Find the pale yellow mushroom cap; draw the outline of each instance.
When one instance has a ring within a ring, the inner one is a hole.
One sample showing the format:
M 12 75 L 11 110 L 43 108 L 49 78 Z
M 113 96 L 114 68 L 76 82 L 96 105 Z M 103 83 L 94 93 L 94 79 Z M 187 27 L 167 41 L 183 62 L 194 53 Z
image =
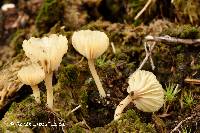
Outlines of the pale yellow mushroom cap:
M 61 35 L 52 34 L 48 37 L 38 38 L 32 37 L 28 40 L 24 40 L 23 43 L 23 49 L 25 52 L 26 56 L 30 58 L 32 62 L 39 62 L 47 73 L 53 71 L 58 68 L 62 60 L 62 58 L 67 51 L 68 49 L 68 41 L 66 37 Z
M 17 75 L 20 81 L 25 84 L 28 85 L 32 85 L 30 86 L 36 85 L 42 81 L 43 81 L 45 77 L 45 73 L 44 71 L 39 64 L 35 63 L 33 64 L 32 64 L 28 66 L 23 67 L 19 70 Z
M 104 32 L 96 31 L 86 30 L 83 30 L 75 32 L 74 33 L 72 37 L 72 44 L 73 46 L 77 51 L 88 59 L 94 59 L 98 57 L 104 53 L 107 49 L 109 45 L 109 39 L 105 33 Z
M 129 82 L 128 80 L 129 86 L 127 90 L 128 93 L 133 92 L 134 92 L 135 99 L 133 102 L 139 110 L 141 110 L 145 112 L 154 112 L 158 110 L 163 106 L 164 100 L 164 91 L 161 84 L 159 82 L 156 78 L 156 76 L 151 72 L 142 70 L 138 70 L 132 74 L 129 78 Z

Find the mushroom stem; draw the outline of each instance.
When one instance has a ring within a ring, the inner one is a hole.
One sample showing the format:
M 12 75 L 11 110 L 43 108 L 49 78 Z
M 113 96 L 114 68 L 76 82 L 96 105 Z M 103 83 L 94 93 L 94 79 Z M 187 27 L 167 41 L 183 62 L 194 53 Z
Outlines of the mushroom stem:
M 98 75 L 97 74 L 94 64 L 94 60 L 92 59 L 88 59 L 88 64 L 92 75 L 96 84 L 99 91 L 101 97 L 106 97 L 106 94 L 103 88 Z
M 35 86 L 31 86 L 33 93 L 33 94 L 35 98 L 36 102 L 40 104 L 41 103 L 40 98 L 40 92 L 38 86 L 39 85 L 33 85 Z
M 47 106 L 51 109 L 53 109 L 53 93 L 52 80 L 53 72 L 49 72 L 51 73 L 47 73 L 45 78 L 45 82 L 47 93 Z
M 120 102 L 115 111 L 114 118 L 114 120 L 116 120 L 120 118 L 125 107 L 133 100 L 131 96 L 129 94 L 125 99 Z

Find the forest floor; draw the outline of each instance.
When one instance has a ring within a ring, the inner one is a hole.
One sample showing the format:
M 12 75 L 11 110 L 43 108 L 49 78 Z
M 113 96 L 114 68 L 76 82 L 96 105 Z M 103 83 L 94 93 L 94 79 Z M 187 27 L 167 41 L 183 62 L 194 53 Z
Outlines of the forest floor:
M 111 133 L 138 132 L 145 133 L 150 132 L 166 133 L 170 132 L 193 133 L 200 133 L 200 44 L 198 43 L 200 36 L 200 29 L 197 25 L 200 23 L 199 16 L 200 11 L 199 7 L 200 3 L 193 0 L 182 1 L 182 3 L 178 0 L 170 1 L 164 0 L 161 2 L 157 0 L 127 0 L 124 1 L 106 0 L 3 0 L 0 3 L 1 8 L 5 3 L 13 3 L 15 7 L 4 10 L 0 9 L 0 132 L 11 133 L 73 133 L 91 132 L 98 133 Z M 17 81 L 16 72 L 26 63 L 27 59 L 24 54 L 22 47 L 23 40 L 28 39 L 33 36 L 38 37 L 47 36 L 51 34 L 61 34 L 66 36 L 69 40 L 68 47 L 68 52 L 64 56 L 61 64 L 58 70 L 54 74 L 53 78 L 54 96 L 54 106 L 52 111 L 46 107 L 46 89 L 43 82 L 39 84 L 41 91 L 41 104 L 36 103 L 32 94 L 31 87 L 23 84 Z M 149 49 L 154 42 L 155 46 L 151 51 L 151 55 L 141 69 L 153 72 L 162 85 L 165 92 L 165 102 L 163 107 L 159 111 L 152 113 L 146 113 L 139 110 L 132 103 L 125 108 L 123 117 L 116 121 L 113 120 L 115 110 L 120 101 L 127 97 L 128 78 L 140 65 L 148 53 L 145 50 L 145 43 Z M 96 85 L 88 68 L 87 60 L 75 51 L 71 43 L 71 37 L 74 31 L 86 29 L 104 31 L 108 36 L 110 41 L 110 45 L 107 51 L 95 61 L 95 66 L 104 88 L 107 94 L 107 98 L 100 98 Z M 163 37 L 165 41 L 161 40 L 149 41 L 144 38 L 149 35 L 155 37 Z M 134 17 L 146 6 L 144 5 L 149 1 L 150 3 L 141 15 L 137 18 Z

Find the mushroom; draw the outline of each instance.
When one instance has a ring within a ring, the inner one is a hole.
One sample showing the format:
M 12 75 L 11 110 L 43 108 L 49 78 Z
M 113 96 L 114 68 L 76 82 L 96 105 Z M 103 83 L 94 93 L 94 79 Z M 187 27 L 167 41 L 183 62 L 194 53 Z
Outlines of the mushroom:
M 106 97 L 106 94 L 103 88 L 98 75 L 95 69 L 94 62 L 94 60 L 104 53 L 107 49 L 109 45 L 109 39 L 105 33 L 104 32 L 87 30 L 82 30 L 80 31 L 74 32 L 73 36 L 72 37 L 72 44 L 75 49 L 81 54 L 88 59 L 88 62 L 89 68 L 96 84 L 99 91 L 101 97 Z
M 6 11 L 9 9 L 15 8 L 15 4 L 11 3 L 6 3 L 8 4 L 4 4 L 1 6 L 1 10 L 5 12 Z
M 114 118 L 114 120 L 116 120 L 120 118 L 123 111 L 126 106 L 131 102 L 133 102 L 138 109 L 145 112 L 154 112 L 160 109 L 162 106 L 164 102 L 164 91 L 161 84 L 159 82 L 156 78 L 156 76 L 151 72 L 142 70 L 138 70 L 132 74 L 129 78 L 128 84 L 129 82 L 129 88 L 128 86 L 127 91 L 129 94 L 125 99 L 120 102 L 115 111 Z
M 32 64 L 28 66 L 22 67 L 18 72 L 17 76 L 19 80 L 23 83 L 27 85 L 30 85 L 33 91 L 33 94 L 37 103 L 41 103 L 40 98 L 40 92 L 37 84 L 38 84 L 42 81 L 43 81 L 45 77 L 45 73 L 44 71 L 39 64 L 35 63 L 37 64 Z
M 25 52 L 26 56 L 30 58 L 32 62 L 38 62 L 43 68 L 45 72 L 45 83 L 47 91 L 47 106 L 52 109 L 53 107 L 53 92 L 52 81 L 53 71 L 57 69 L 59 66 L 62 60 L 62 58 L 67 51 L 68 47 L 68 41 L 66 37 L 61 35 L 51 34 L 49 37 L 37 38 L 32 37 L 28 40 L 24 40 L 22 45 L 23 49 Z

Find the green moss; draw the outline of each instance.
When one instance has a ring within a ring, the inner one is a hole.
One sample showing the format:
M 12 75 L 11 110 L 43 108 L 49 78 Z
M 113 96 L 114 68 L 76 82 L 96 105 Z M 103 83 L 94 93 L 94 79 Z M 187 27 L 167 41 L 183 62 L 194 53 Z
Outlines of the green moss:
M 177 54 L 176 59 L 177 66 L 178 66 L 184 62 L 185 60 L 185 55 L 181 53 L 179 54 Z
M 198 65 L 193 65 L 191 69 L 196 70 L 200 70 L 200 64 L 196 64 Z
M 129 60 L 129 56 L 127 56 L 127 54 L 123 52 L 119 53 L 117 53 L 113 59 L 113 61 L 117 64 L 121 62 L 128 62 Z
M 109 65 L 107 61 L 106 63 L 106 56 L 104 55 L 96 59 L 96 63 L 95 63 L 97 67 L 101 68 L 105 68 Z
M 192 91 L 187 91 L 189 92 L 185 91 L 183 93 L 183 98 L 184 106 L 187 108 L 191 109 L 193 105 L 194 106 L 196 102 L 197 101 L 195 101 L 193 96 Z
M 199 37 L 199 29 L 196 27 L 189 25 L 183 25 L 182 28 L 182 32 L 180 34 L 180 38 L 189 38 L 194 39 Z
M 77 122 L 77 118 L 75 118 L 80 116 L 75 116 L 75 114 L 74 113 L 70 113 L 71 111 L 72 110 L 79 105 L 81 105 L 81 108 L 77 110 L 81 112 L 82 116 L 87 116 L 87 103 L 88 97 L 87 92 L 85 87 L 83 85 L 82 87 L 78 85 L 78 88 L 75 84 L 74 82 L 72 87 L 67 86 L 71 84 L 65 85 L 63 83 L 62 84 L 60 79 L 57 84 L 54 87 L 54 106 L 57 110 L 56 112 L 58 113 L 60 117 L 67 121 L 70 121 L 75 123 Z
M 23 40 L 24 40 L 24 37 L 26 33 L 25 30 L 19 29 L 11 36 L 11 39 L 10 46 L 14 48 L 15 48 L 15 50 L 17 54 L 21 52 Z
M 192 72 L 191 71 L 190 66 L 186 65 L 188 64 L 186 55 L 182 53 L 178 54 L 177 53 L 176 60 L 176 69 L 177 71 L 174 76 L 175 76 L 174 79 L 180 83 L 180 81 L 183 81 L 187 74 L 188 73 Z
M 28 109 L 32 110 L 33 108 L 34 103 L 32 98 L 29 97 L 29 98 L 23 101 L 22 102 L 21 104 L 17 103 L 14 102 L 9 109 L 2 120 L 0 122 L 0 126 L 4 131 L 8 130 L 9 131 L 18 131 L 19 127 L 17 124 L 20 122 L 20 124 L 23 120 L 23 122 L 30 121 L 30 115 L 28 111 L 24 111 L 27 109 L 30 110 Z M 31 103 L 30 104 L 30 106 L 26 106 L 25 102 Z M 10 124 L 13 123 L 14 125 Z
M 117 121 L 113 121 L 109 124 L 104 127 L 97 128 L 93 129 L 93 132 L 98 133 L 103 133 L 101 132 L 109 133 L 113 132 L 124 133 L 135 132 L 142 133 L 146 132 L 144 133 L 156 133 L 156 130 L 155 130 L 153 125 L 151 124 L 142 123 L 140 120 L 140 119 L 136 113 L 136 112 L 132 110 L 128 110 L 124 115 L 124 116 Z
M 68 112 L 69 112 L 73 109 L 72 104 L 74 104 L 73 96 L 72 91 L 72 89 L 65 86 L 61 85 L 63 83 L 60 83 L 60 80 L 54 87 L 54 107 L 58 110 L 56 111 L 59 115 L 60 116 L 62 117 L 60 118 L 67 119 L 68 117 Z
M 200 9 L 199 8 L 200 5 L 199 1 L 193 0 L 189 0 L 185 1 L 181 0 L 174 0 L 172 4 L 174 5 L 176 12 L 177 20 L 182 23 L 186 23 L 199 24 Z
M 78 102 L 81 106 L 82 104 L 82 109 L 81 107 L 83 114 L 83 116 L 86 116 L 88 113 L 88 94 L 86 90 L 86 88 L 84 88 L 84 85 L 79 92 L 79 95 Z
M 195 39 L 200 37 L 200 35 L 199 28 L 194 26 L 188 25 L 177 25 L 176 27 L 170 28 L 163 31 L 163 34 L 168 35 L 174 37 L 180 38 L 184 38 Z
M 59 77 L 59 81 L 61 84 L 62 85 L 70 85 L 74 84 L 78 85 L 78 78 L 80 74 L 80 72 L 78 68 L 75 66 L 77 65 L 69 64 L 66 66 L 64 66 L 60 68 Z
M 86 130 L 85 129 L 80 127 L 76 125 L 74 126 L 73 127 L 68 129 L 67 132 L 70 133 L 86 133 Z
M 48 124 L 47 127 L 48 128 L 53 132 L 55 129 L 52 128 L 50 124 L 51 124 L 55 121 L 57 124 L 58 122 L 58 120 L 55 115 L 44 106 L 44 104 L 40 104 L 40 105 L 36 103 L 33 97 L 29 97 L 19 103 L 14 102 L 4 116 L 4 117 L 0 122 L 0 129 L 10 132 L 14 131 L 21 132 L 25 132 L 30 129 L 30 131 L 31 131 L 33 127 L 34 127 L 34 131 L 39 131 L 43 127 L 39 126 L 35 126 L 33 125 L 37 125 L 39 123 L 43 123 Z M 32 125 L 27 125 L 28 123 Z M 14 125 L 10 124 L 13 123 Z M 50 122 L 49 124 L 47 123 Z M 57 130 L 59 130 L 58 128 Z
M 56 23 L 62 19 L 64 11 L 64 7 L 63 5 L 65 4 L 62 4 L 62 0 L 45 0 L 36 18 L 35 25 L 36 23 L 36 26 L 40 33 L 44 33 L 48 32 L 50 28 L 56 24 Z

